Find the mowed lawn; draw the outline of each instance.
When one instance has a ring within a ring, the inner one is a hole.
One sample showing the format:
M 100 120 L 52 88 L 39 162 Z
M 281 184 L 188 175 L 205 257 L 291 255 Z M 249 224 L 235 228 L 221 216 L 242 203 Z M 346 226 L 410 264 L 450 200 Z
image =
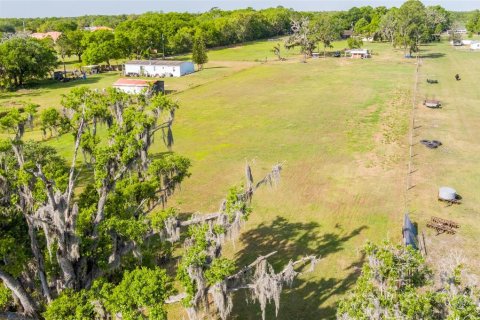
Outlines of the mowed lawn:
M 252 204 L 254 209 L 238 240 L 225 246 L 225 255 L 236 260 L 239 268 L 251 262 L 259 255 L 277 251 L 269 260 L 278 272 L 289 260 L 312 254 L 322 258 L 312 273 L 304 273 L 283 293 L 278 319 L 319 319 L 334 318 L 335 303 L 353 286 L 364 258 L 360 250 L 367 240 L 379 242 L 386 238 L 400 243 L 403 214 L 408 142 L 407 136 L 414 76 L 415 61 L 404 59 L 402 51 L 393 50 L 388 44 L 366 44 L 374 53 L 372 60 L 355 60 L 343 58 L 309 59 L 307 63 L 300 63 L 301 57 L 292 53 L 285 62 L 273 60 L 270 51 L 275 42 L 266 41 L 211 52 L 206 70 L 178 79 L 166 79 L 166 86 L 181 105 L 174 123 L 175 151 L 192 159 L 192 175 L 169 203 L 184 212 L 211 212 L 217 210 L 229 187 L 244 182 L 243 172 L 246 161 L 252 164 L 254 177 L 259 180 L 277 161 L 284 164 L 281 183 L 276 187 L 259 189 Z M 42 107 L 59 106 L 60 96 L 71 88 L 56 84 L 23 91 L 0 97 L 0 104 L 10 104 L 18 99 L 40 103 Z M 244 292 L 235 295 L 234 319 L 260 319 L 259 304 L 246 304 Z M 71 154 L 72 137 L 67 135 L 47 142 L 57 147 L 66 158 Z M 98 75 L 98 81 L 91 83 L 91 87 L 110 86 L 120 75 L 113 73 Z M 184 316 L 179 307 L 173 307 L 168 318 L 180 319 Z M 165 151 L 160 139 L 155 140 L 154 151 Z M 269 306 L 267 319 L 274 319 L 275 309 Z M 338 42 L 334 48 L 345 48 L 345 42 Z M 264 56 L 268 57 L 267 62 L 257 62 Z M 41 138 L 38 132 L 31 137 Z
M 442 101 L 442 108 L 434 110 L 426 108 L 419 103 L 416 113 L 415 143 L 421 139 L 434 139 L 442 141 L 443 146 L 433 151 L 420 145 L 415 146 L 415 171 L 412 182 L 415 186 L 411 191 L 413 215 L 426 235 L 428 256 L 437 266 L 441 266 L 444 259 L 452 254 L 462 256 L 468 271 L 479 275 L 480 253 L 478 246 L 480 238 L 480 173 L 479 169 L 480 157 L 480 104 L 480 53 L 462 49 L 456 49 L 445 43 L 440 45 L 427 47 L 420 71 L 420 86 L 417 99 L 434 98 Z M 426 223 L 433 215 L 458 222 L 461 226 L 456 235 L 437 235 L 435 231 L 426 228 Z M 437 200 L 438 187 L 451 185 L 462 197 L 462 204 L 449 206 Z M 427 77 L 438 79 L 438 84 L 429 85 L 425 82 Z M 454 77 L 458 73 L 461 77 L 462 81 L 456 81 Z

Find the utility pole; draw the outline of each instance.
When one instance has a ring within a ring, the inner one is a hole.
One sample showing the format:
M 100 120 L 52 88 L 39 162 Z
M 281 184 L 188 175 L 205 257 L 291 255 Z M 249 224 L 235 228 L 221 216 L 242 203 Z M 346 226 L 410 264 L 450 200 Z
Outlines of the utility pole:
M 163 60 L 165 60 L 165 46 L 164 35 L 162 32 L 162 40 L 163 50 L 162 57 L 163 55 Z

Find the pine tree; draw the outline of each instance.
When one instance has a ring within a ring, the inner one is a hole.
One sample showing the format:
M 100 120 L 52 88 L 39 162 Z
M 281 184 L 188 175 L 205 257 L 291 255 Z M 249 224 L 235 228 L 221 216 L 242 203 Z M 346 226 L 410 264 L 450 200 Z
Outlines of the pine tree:
M 198 64 L 199 70 L 203 70 L 203 65 L 208 62 L 208 57 L 206 51 L 205 41 L 204 40 L 203 35 L 201 32 L 197 32 L 194 39 L 192 57 L 194 63 Z

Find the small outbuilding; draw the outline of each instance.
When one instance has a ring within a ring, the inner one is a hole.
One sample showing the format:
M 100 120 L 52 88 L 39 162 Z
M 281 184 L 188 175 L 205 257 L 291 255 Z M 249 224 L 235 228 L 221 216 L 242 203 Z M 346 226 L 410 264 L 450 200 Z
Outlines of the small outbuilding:
M 98 65 L 90 65 L 82 67 L 90 74 L 97 74 L 101 72 L 100 66 Z
M 113 87 L 121 91 L 125 92 L 129 94 L 138 94 L 150 90 L 153 92 L 160 92 L 164 93 L 164 81 L 155 80 L 129 79 L 122 78 L 113 83 Z
M 413 248 L 418 250 L 417 230 L 411 221 L 408 215 L 409 214 L 405 214 L 404 219 L 403 229 L 402 231 L 404 243 L 405 247 L 409 245 Z
M 346 54 L 349 54 L 351 58 L 359 59 L 370 58 L 371 56 L 371 54 L 369 50 L 367 49 L 352 49 L 346 51 Z
M 343 39 L 347 39 L 352 37 L 354 33 L 353 30 L 344 30 L 341 35 L 342 40 Z
M 194 64 L 189 61 L 161 60 L 133 60 L 125 62 L 124 67 L 124 74 L 127 76 L 136 76 L 159 77 L 179 77 L 184 75 L 189 74 L 194 72 Z

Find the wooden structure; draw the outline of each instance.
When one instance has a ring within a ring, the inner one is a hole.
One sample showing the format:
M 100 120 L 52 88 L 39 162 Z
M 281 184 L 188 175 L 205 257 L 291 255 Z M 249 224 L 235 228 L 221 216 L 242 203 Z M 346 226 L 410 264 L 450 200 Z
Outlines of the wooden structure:
M 427 223 L 427 228 L 431 228 L 436 230 L 438 235 L 443 233 L 452 234 L 452 235 L 456 233 L 456 229 L 460 228 L 460 225 L 456 222 L 437 217 L 433 216 L 432 216 L 430 221 L 428 222 Z

